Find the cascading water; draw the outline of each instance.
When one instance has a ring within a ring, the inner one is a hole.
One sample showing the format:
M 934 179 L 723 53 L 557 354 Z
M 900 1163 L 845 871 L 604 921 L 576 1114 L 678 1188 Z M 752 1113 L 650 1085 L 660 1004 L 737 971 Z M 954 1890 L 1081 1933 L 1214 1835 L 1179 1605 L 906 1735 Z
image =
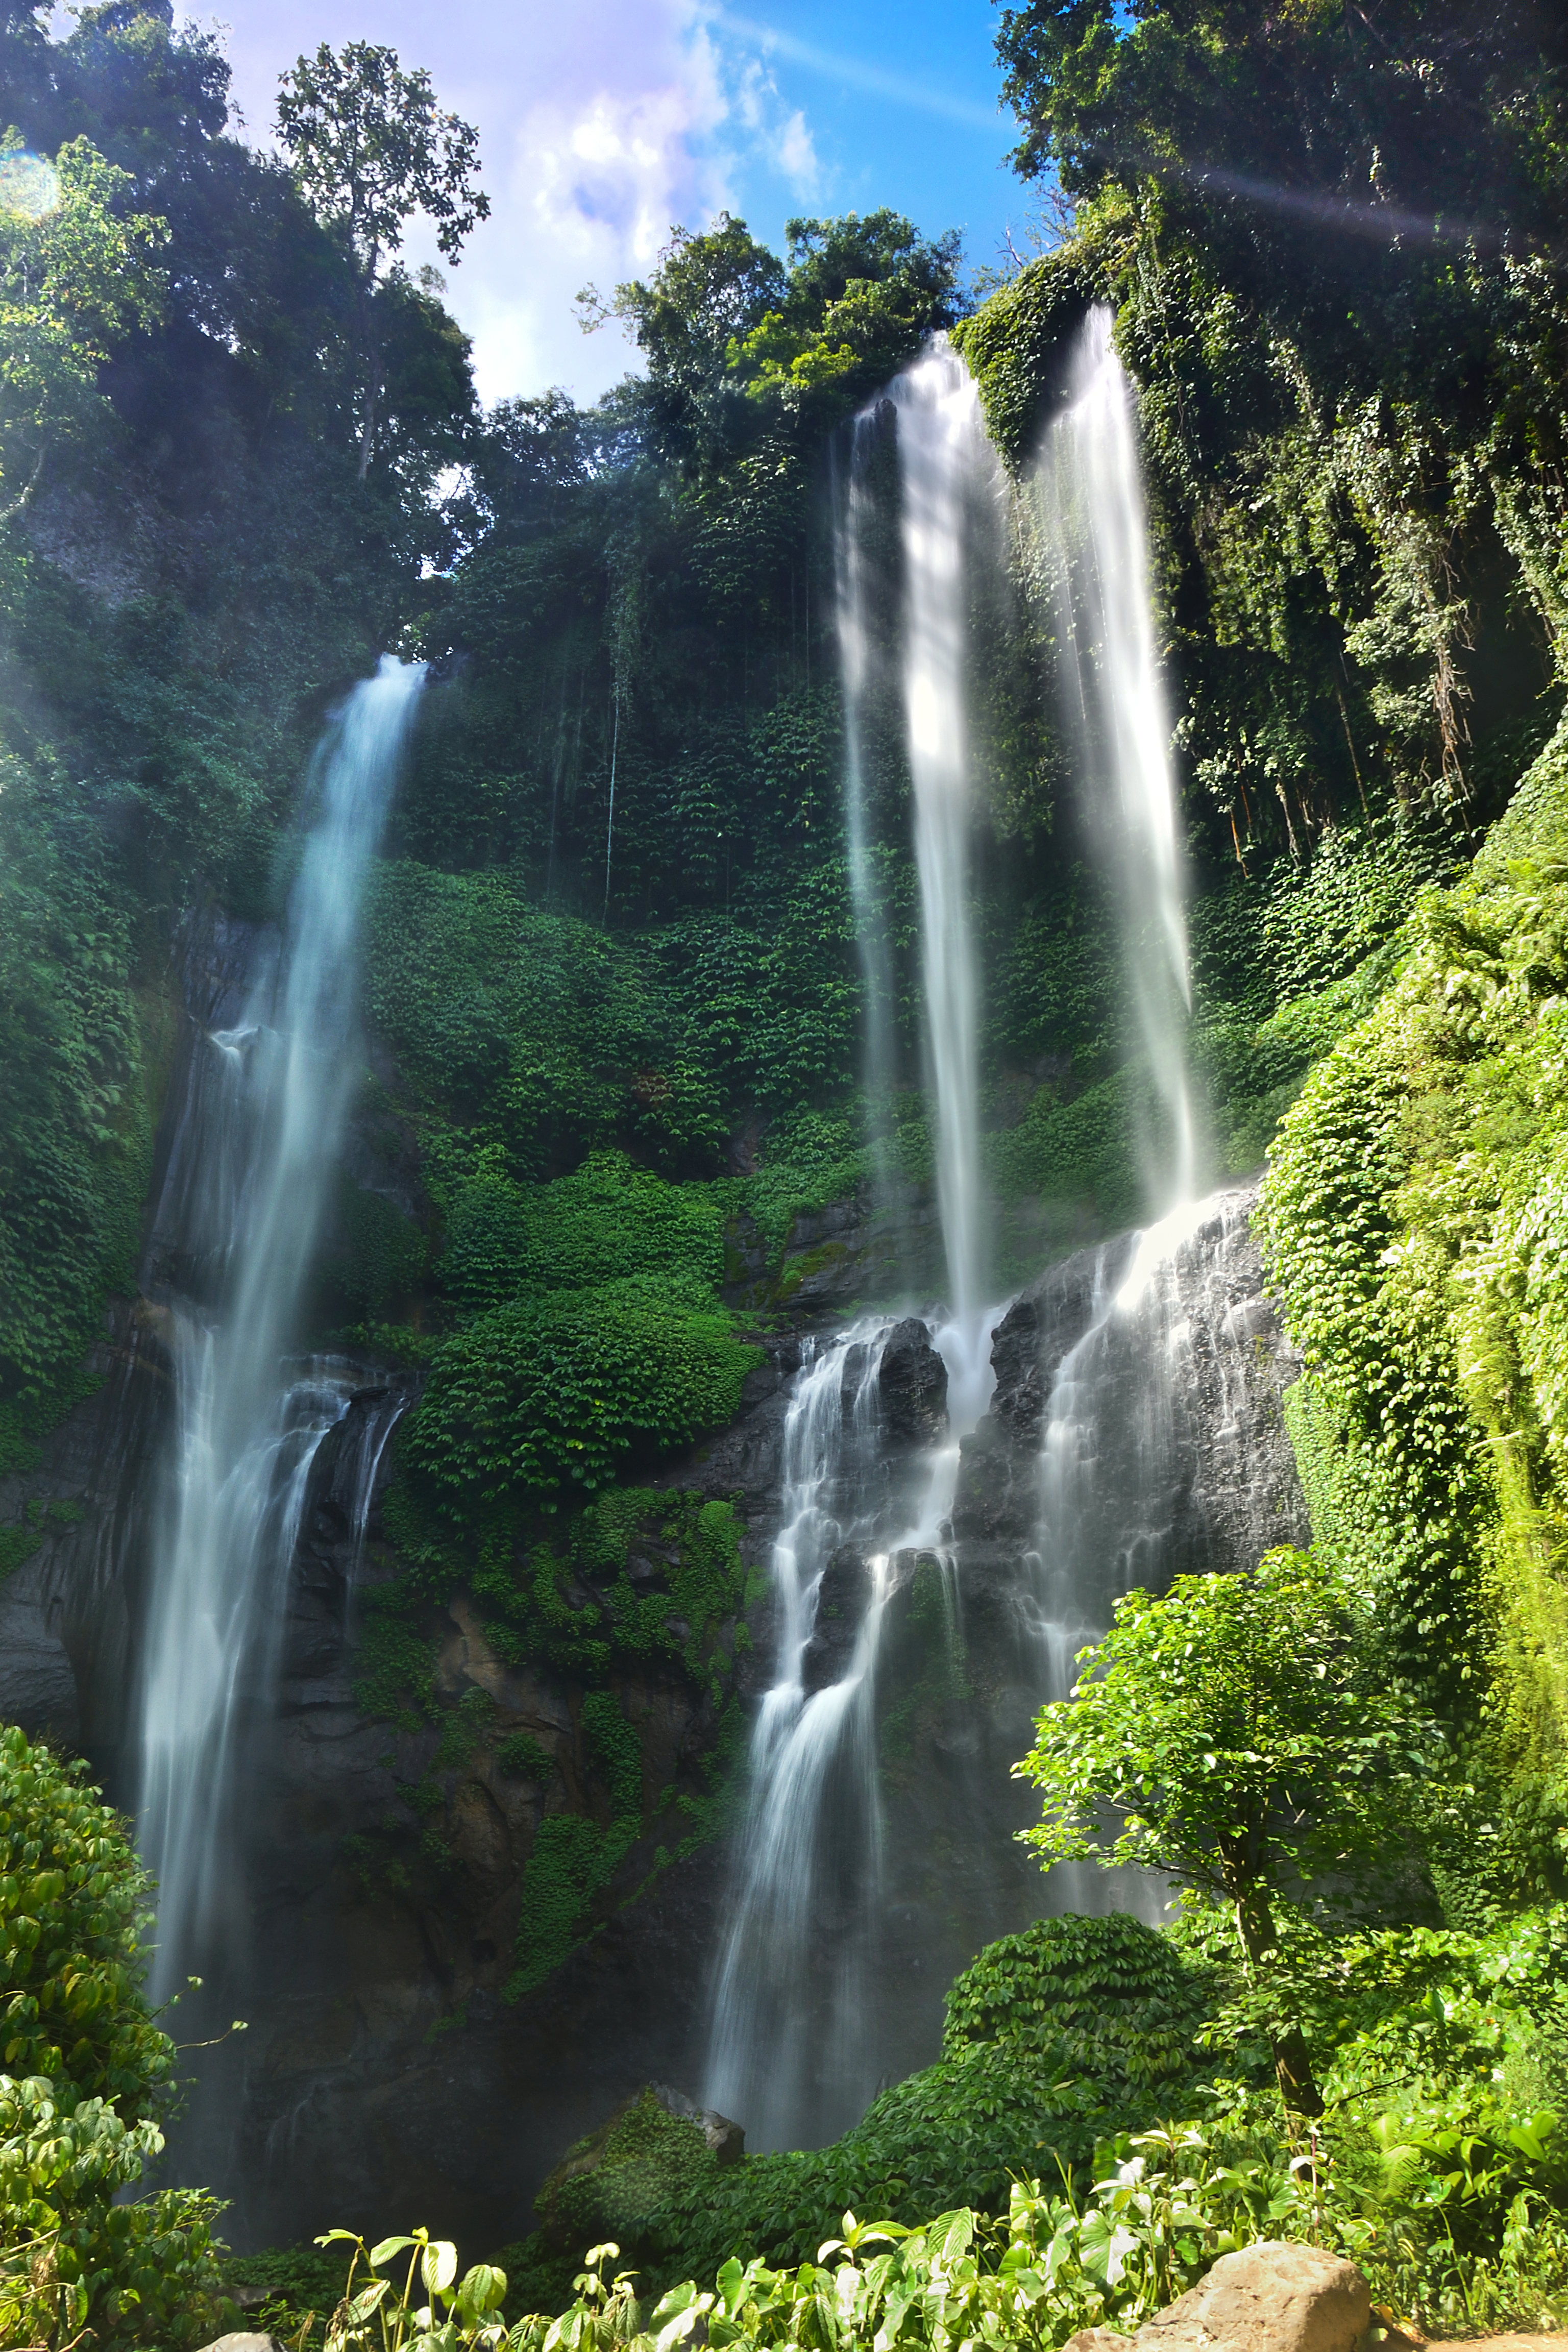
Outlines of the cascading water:
M 348 1363 L 288 1359 L 357 1073 L 352 1037 L 360 909 L 424 670 L 384 657 L 375 677 L 354 688 L 328 733 L 317 767 L 320 805 L 290 898 L 281 960 L 258 974 L 239 1019 L 195 1039 L 185 1098 L 154 1223 L 154 1240 L 176 1237 L 168 1334 L 175 1387 L 174 1437 L 151 1558 L 140 1679 L 140 1844 L 160 1888 L 153 1989 L 161 1997 L 210 1951 L 237 1883 L 233 1861 L 241 1717 L 274 1677 L 282 1603 L 313 1458 L 361 1381 Z
M 873 2005 L 882 1900 L 884 1837 L 876 1739 L 876 1675 L 887 1604 L 927 1559 L 952 1583 L 951 1514 L 961 1451 L 955 1423 L 973 1426 L 986 1396 L 961 1386 L 974 1351 L 956 1324 L 929 1331 L 917 1318 L 858 1321 L 821 1349 L 810 1346 L 784 1423 L 782 1523 L 772 1558 L 778 1628 L 775 1680 L 763 1698 L 752 1741 L 750 1803 L 719 1973 L 705 2095 L 710 2105 L 743 2117 L 755 2147 L 799 2146 L 845 2128 L 864 2108 L 886 2067 Z
M 1163 1114 L 1143 1138 L 1146 1179 L 1157 1214 L 1191 1200 L 1196 1179 L 1196 1144 L 1184 1042 L 1190 993 L 1183 877 L 1170 756 L 1171 725 L 1155 656 L 1147 536 L 1131 390 L 1111 342 L 1111 313 L 1099 306 L 1089 314 L 1072 366 L 1066 406 L 1048 429 L 1030 478 L 1050 590 L 1065 709 L 1076 740 L 1087 825 L 1120 906 L 1125 968 L 1151 1080 Z
M 863 1076 L 879 1159 L 879 1177 L 884 1195 L 893 1190 L 886 1150 L 892 1096 L 897 1077 L 895 983 L 884 887 L 879 882 L 872 838 L 868 761 L 883 655 L 874 613 L 872 539 L 879 520 L 872 479 L 882 437 L 874 408 L 856 417 L 850 428 L 847 456 L 835 483 L 836 625 L 845 719 L 844 802 L 848 874 L 865 1003 Z

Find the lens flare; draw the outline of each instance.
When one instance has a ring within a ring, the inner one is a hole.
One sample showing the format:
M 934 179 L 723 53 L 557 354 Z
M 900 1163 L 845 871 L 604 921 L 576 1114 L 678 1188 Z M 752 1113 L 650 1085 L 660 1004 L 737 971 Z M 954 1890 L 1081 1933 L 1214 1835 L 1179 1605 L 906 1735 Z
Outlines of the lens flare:
M 58 209 L 61 199 L 58 173 L 49 159 L 24 151 L 15 151 L 0 158 L 0 212 L 9 212 L 32 221 L 40 220 Z

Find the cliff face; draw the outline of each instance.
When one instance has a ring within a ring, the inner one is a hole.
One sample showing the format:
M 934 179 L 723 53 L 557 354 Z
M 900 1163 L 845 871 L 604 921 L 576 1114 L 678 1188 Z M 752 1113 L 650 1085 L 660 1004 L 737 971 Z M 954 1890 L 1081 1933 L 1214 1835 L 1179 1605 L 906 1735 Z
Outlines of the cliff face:
M 643 2080 L 700 2084 L 730 1864 L 721 1788 L 740 1775 L 745 1719 L 772 1675 L 776 1633 L 765 1570 L 779 1521 L 784 1423 L 804 1344 L 801 1328 L 773 1331 L 733 1425 L 660 1473 L 653 1496 L 680 1512 L 719 1500 L 735 1509 L 753 1583 L 745 1618 L 723 1629 L 730 1678 L 721 1693 L 668 1656 L 616 1678 L 616 1702 L 641 1747 L 643 1809 L 594 1889 L 568 1958 L 518 1994 L 519 1923 L 550 1898 L 543 1825 L 580 1820 L 611 1841 L 622 1801 L 578 1676 L 503 1654 L 481 1598 L 459 1591 L 424 1621 L 435 1657 L 431 1718 L 376 1719 L 355 1699 L 376 1590 L 402 1566 L 382 1515 L 395 1445 L 383 1441 L 411 1376 L 368 1376 L 317 1454 L 289 1593 L 279 1686 L 250 1694 L 232 1957 L 183 2011 L 183 2041 L 247 2017 L 250 2030 L 207 2053 L 170 2166 L 236 2196 L 238 2237 L 270 2242 L 339 2221 L 386 2227 L 416 2217 L 497 2243 L 522 2231 L 533 2187 L 563 2147 Z M 1063 1688 L 1064 1659 L 1107 1620 L 1115 1591 L 1199 1566 L 1245 1567 L 1268 1543 L 1301 1538 L 1304 1517 L 1278 1400 L 1295 1366 L 1266 1302 L 1243 1190 L 1208 1202 L 1199 1224 L 1119 1307 L 1135 1251 L 1130 1236 L 1067 1259 L 1020 1293 L 994 1327 L 991 1406 L 963 1448 L 949 1541 L 889 1560 L 874 1703 L 885 1870 L 877 1920 L 858 1920 L 854 1880 L 827 1874 L 816 1926 L 823 1952 L 867 1928 L 879 2073 L 895 2079 L 935 2054 L 944 1985 L 981 1943 L 1060 1903 L 1014 1841 L 1030 1801 L 1009 1775 L 1041 1698 Z M 160 1441 L 167 1383 L 159 1368 L 155 1310 L 127 1320 L 110 1381 L 55 1442 L 47 1491 L 81 1507 L 0 1591 L 9 1715 L 79 1738 L 132 1795 L 120 1757 L 140 1574 L 124 1482 Z M 889 1513 L 945 1423 L 946 1371 L 921 1321 L 908 1318 L 882 1341 L 869 1462 Z M 816 1685 L 837 1678 L 874 1588 L 868 1554 L 846 1545 L 824 1578 L 807 1672 Z M 631 1540 L 626 1572 L 644 1595 L 668 1590 L 680 1538 L 655 1517 Z M 1135 1898 L 1085 1874 L 1077 1907 Z M 591 1570 L 573 1592 L 592 1605 Z

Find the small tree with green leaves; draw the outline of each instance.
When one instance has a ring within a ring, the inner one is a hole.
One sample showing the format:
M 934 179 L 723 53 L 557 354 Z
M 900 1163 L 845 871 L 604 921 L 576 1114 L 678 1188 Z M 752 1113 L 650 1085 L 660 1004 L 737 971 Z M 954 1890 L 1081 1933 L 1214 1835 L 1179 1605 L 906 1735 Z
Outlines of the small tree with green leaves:
M 9 131 L 0 144 L 0 519 L 14 517 L 33 496 L 51 446 L 87 431 L 107 408 L 99 390 L 99 368 L 129 335 L 154 325 L 163 311 L 163 282 L 152 259 L 166 234 L 163 220 L 123 210 L 132 176 L 111 164 L 83 137 L 62 145 L 55 161 L 26 152 L 19 132 Z
M 453 261 L 476 224 L 489 215 L 489 198 L 473 184 L 479 166 L 477 129 L 453 114 L 440 112 L 429 75 L 422 68 L 405 73 L 394 49 L 375 44 L 351 41 L 338 55 L 323 41 L 312 58 L 302 55 L 279 81 L 278 131 L 291 158 L 296 184 L 322 224 L 343 236 L 357 287 L 358 359 L 362 373 L 358 478 L 366 476 L 374 442 L 382 373 L 374 329 L 374 298 L 383 264 L 400 248 L 405 225 L 418 212 L 434 223 L 440 252 Z
M 1429 1813 L 1433 1771 L 1444 1752 L 1440 1732 L 1399 1693 L 1373 1685 L 1357 1648 L 1352 1614 L 1310 1555 L 1282 1549 L 1267 1555 L 1254 1574 L 1180 1577 L 1163 1598 L 1139 1589 L 1121 1599 L 1104 1643 L 1079 1654 L 1086 1670 L 1069 1699 L 1042 1709 L 1035 1748 L 1016 1769 L 1043 1791 L 1044 1820 L 1025 1834 L 1047 1868 L 1069 1859 L 1155 1869 L 1233 1910 L 1244 1968 L 1263 1990 L 1276 1986 L 1270 2022 L 1280 2091 L 1297 2113 L 1321 2109 L 1300 2021 L 1286 2014 L 1275 1914 L 1277 1898 L 1363 1869 Z

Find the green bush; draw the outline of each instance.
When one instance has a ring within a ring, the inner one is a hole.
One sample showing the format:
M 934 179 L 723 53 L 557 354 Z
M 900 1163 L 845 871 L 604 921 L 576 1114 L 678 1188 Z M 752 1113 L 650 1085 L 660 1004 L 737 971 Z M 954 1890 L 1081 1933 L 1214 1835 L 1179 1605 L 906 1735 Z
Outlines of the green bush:
M 606 2126 L 569 2149 L 549 2176 L 536 2200 L 536 2215 L 547 2240 L 574 2257 L 588 2244 L 612 2236 L 624 2250 L 642 2244 L 660 2210 L 677 2195 L 698 2193 L 713 2179 L 717 2168 L 700 2125 L 689 2118 L 670 2113 L 649 2090 L 645 2090 Z
M 12 1727 L 0 1730 L 0 2020 L 5 2070 L 0 2076 L 0 2341 L 67 2340 L 89 2326 L 105 2347 L 200 2340 L 216 2317 L 212 2225 L 220 2208 L 199 2191 L 171 2190 L 134 2202 L 114 2201 L 163 2148 L 163 2126 L 174 2099 L 174 2047 L 155 2023 L 142 1994 L 142 1935 L 150 1922 L 148 1881 L 132 1853 L 122 1822 L 85 1785 L 83 1766 L 65 1764 Z
M 723 1277 L 724 1211 L 711 1190 L 698 1184 L 671 1184 L 616 1151 L 595 1152 L 575 1173 L 543 1185 L 525 1186 L 496 1171 L 479 1174 L 457 1192 L 450 1207 L 440 1273 L 445 1286 L 468 1307 L 490 1307 L 521 1292 L 578 1291 L 636 1276 L 667 1277 L 716 1288 Z
M 497 1501 L 531 1501 L 549 1510 L 572 1487 L 592 1489 L 606 1482 L 627 1455 L 651 1456 L 729 1422 L 738 1409 L 742 1382 L 759 1357 L 735 1337 L 731 1317 L 694 1289 L 639 1277 L 595 1288 L 520 1300 L 481 1315 L 437 1351 L 426 1395 L 400 1434 L 399 1457 L 433 1491 L 440 1512 L 459 1518 Z
M 1379 1003 L 1319 1064 L 1281 1131 L 1259 1218 L 1268 1262 L 1313 1382 L 1315 1530 L 1352 1582 L 1373 1599 L 1389 1662 L 1448 1709 L 1505 1812 L 1515 1888 L 1555 1884 L 1568 1815 L 1568 1613 L 1563 1570 L 1568 1464 L 1562 1340 L 1565 1310 L 1562 1165 L 1568 1118 L 1562 1013 L 1568 974 L 1568 883 L 1561 852 L 1568 820 L 1568 759 L 1560 735 L 1521 788 L 1521 803 L 1461 887 L 1427 898 L 1409 929 L 1409 953 Z
M 522 1874 L 514 1966 L 502 1997 L 513 2001 L 536 1990 L 567 1958 L 584 1933 L 591 1900 L 609 1882 L 635 1842 L 640 1827 L 639 1818 L 630 1814 L 604 1826 L 576 1811 L 546 1815 Z

